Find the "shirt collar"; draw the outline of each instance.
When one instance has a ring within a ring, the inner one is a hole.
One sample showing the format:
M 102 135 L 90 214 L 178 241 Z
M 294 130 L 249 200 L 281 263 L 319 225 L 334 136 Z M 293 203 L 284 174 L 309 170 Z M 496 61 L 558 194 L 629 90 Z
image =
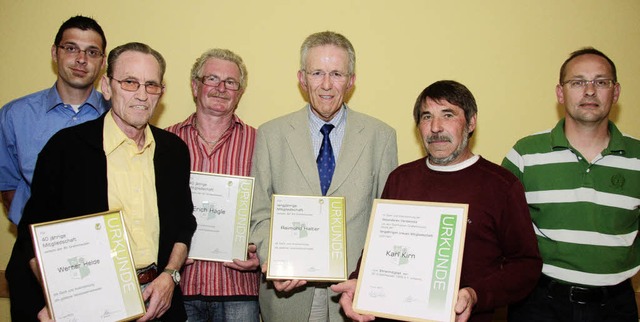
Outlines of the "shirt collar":
M 103 98 L 102 94 L 98 92 L 95 88 L 92 88 L 91 92 L 86 101 L 79 105 L 82 106 L 86 105 L 96 110 L 99 114 L 103 114 L 108 108 L 108 102 Z M 60 96 L 55 83 L 49 90 L 46 97 L 46 104 L 47 112 L 55 108 L 56 107 L 64 104 Z
M 131 142 L 134 146 L 135 144 L 132 139 L 128 138 L 125 133 L 121 130 L 115 122 L 111 113 L 106 113 L 104 123 L 104 130 L 103 144 L 105 155 L 109 155 L 121 145 L 126 142 Z M 150 127 L 146 125 L 145 130 L 145 142 L 140 152 L 142 152 L 151 146 L 155 143 Z
M 194 111 L 186 120 L 179 124 L 179 129 L 182 129 L 187 127 L 191 127 L 193 131 L 196 131 L 194 121 L 195 123 L 196 114 Z M 229 130 L 234 130 L 236 126 L 240 126 L 240 130 L 241 128 L 242 130 L 244 123 L 234 112 L 232 119 L 232 123 L 229 128 Z
M 311 130 L 315 132 L 319 132 L 320 128 L 325 124 L 333 124 L 337 128 L 343 125 L 345 121 L 348 107 L 344 102 L 340 109 L 330 121 L 325 121 L 318 117 L 312 110 L 310 104 L 307 104 L 309 119 L 311 126 Z
M 428 157 L 426 159 L 426 164 L 428 168 L 434 171 L 441 172 L 454 172 L 462 170 L 471 166 L 479 160 L 480 156 L 479 155 L 475 155 L 470 158 L 459 163 L 453 165 L 447 166 L 442 166 L 431 164 Z
M 603 156 L 614 152 L 618 153 L 624 153 L 625 147 L 622 133 L 621 133 L 617 127 L 612 121 L 608 121 L 608 127 L 610 138 L 609 143 L 606 149 L 602 153 Z M 553 149 L 570 149 L 570 144 L 568 140 L 564 131 L 565 122 L 565 118 L 562 118 L 551 131 L 551 145 Z

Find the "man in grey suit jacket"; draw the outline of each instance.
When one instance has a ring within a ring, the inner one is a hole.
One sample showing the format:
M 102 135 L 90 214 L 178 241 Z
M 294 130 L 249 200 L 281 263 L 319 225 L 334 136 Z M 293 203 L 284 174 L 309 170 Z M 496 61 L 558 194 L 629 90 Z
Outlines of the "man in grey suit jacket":
M 253 205 L 251 239 L 257 246 L 260 259 L 265 272 L 270 230 L 271 194 L 314 195 L 341 196 L 346 198 L 347 243 L 347 262 L 349 272 L 354 269 L 364 244 L 373 199 L 380 196 L 388 175 L 397 165 L 397 148 L 395 131 L 383 122 L 348 108 L 343 99 L 353 85 L 355 80 L 355 53 L 350 41 L 340 34 L 327 31 L 310 35 L 303 43 L 301 49 L 301 67 L 298 73 L 299 83 L 308 96 L 309 104 L 299 111 L 278 118 L 262 125 L 258 130 L 251 175 L 256 178 Z M 326 285 L 299 280 L 262 281 L 259 296 L 263 321 L 340 321 L 348 319 L 340 311 L 338 294 L 332 292 Z M 328 182 L 322 179 L 326 190 L 323 194 L 318 167 L 316 163 L 324 135 L 319 131 L 325 124 L 332 124 L 329 136 L 336 167 Z

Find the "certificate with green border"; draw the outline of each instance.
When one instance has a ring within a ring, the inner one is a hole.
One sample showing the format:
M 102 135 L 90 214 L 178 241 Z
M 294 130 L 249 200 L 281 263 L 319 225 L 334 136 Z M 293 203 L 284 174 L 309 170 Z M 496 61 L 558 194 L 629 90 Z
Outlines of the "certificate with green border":
M 467 222 L 468 204 L 460 204 L 376 199 L 374 202 L 365 246 L 360 267 L 353 307 L 356 312 L 400 320 L 423 321 L 455 321 L 454 305 L 457 298 Z
M 267 279 L 301 279 L 313 281 L 345 281 L 348 274 L 346 266 L 346 238 L 345 201 L 344 197 L 322 197 L 279 195 L 273 195 L 272 202 L 270 245 L 268 260 Z
M 254 183 L 254 178 L 250 177 L 236 176 L 199 172 L 191 172 L 190 185 L 194 209 L 193 213 L 197 221 L 197 228 L 193 236 L 188 256 L 190 258 L 201 260 L 224 262 L 230 262 L 234 259 L 246 260 L 248 243 L 248 237 L 252 206 Z
M 59 321 L 121 321 L 134 319 L 144 315 L 145 309 L 121 211 L 117 210 L 101 213 L 30 225 L 31 234 L 40 271 L 48 306 L 54 320 Z

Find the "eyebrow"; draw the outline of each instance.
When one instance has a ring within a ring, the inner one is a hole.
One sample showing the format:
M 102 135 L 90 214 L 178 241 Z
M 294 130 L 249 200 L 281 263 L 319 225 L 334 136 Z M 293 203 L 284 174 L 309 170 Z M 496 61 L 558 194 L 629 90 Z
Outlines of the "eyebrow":
M 309 71 L 314 72 L 321 72 L 330 73 L 335 72 L 343 74 L 346 74 L 346 72 L 337 69 L 333 69 L 329 71 L 326 71 L 322 69 L 317 68 L 319 69 L 312 69 Z
M 207 74 L 209 75 L 204 75 L 201 77 L 210 77 L 214 76 L 218 78 L 222 81 L 233 80 L 237 82 L 239 80 L 233 77 L 227 77 L 226 79 L 222 79 L 223 78 L 215 74 Z
M 73 45 L 79 48 L 81 47 L 76 43 L 72 41 L 64 41 L 66 42 L 61 42 L 60 45 Z M 102 50 L 99 47 L 92 45 L 90 45 L 86 48 L 89 49 L 95 49 Z
M 440 110 L 440 112 L 445 113 L 451 113 L 457 115 L 459 114 L 456 109 L 450 108 L 444 108 Z M 421 115 L 427 113 L 431 113 L 430 111 L 424 110 L 425 111 L 421 111 Z
M 577 74 L 579 75 L 568 76 L 567 80 L 576 79 L 587 79 L 587 77 L 581 74 Z M 612 75 L 602 74 L 597 74 L 594 79 L 609 78 L 613 78 L 613 76 Z
M 446 113 L 449 112 L 453 114 L 457 114 L 456 115 L 458 114 L 456 109 L 448 108 L 444 108 L 446 109 L 443 109 L 440 111 Z
M 143 83 L 140 80 L 140 79 L 135 76 L 123 76 L 122 81 L 135 81 L 142 84 L 148 84 L 161 85 L 161 82 L 158 82 L 154 80 L 149 80 Z

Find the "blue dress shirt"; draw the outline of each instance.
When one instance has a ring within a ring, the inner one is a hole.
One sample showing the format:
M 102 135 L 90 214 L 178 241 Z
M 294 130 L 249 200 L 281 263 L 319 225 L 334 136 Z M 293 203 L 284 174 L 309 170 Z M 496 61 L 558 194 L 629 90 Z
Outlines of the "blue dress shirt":
M 55 85 L 51 88 L 40 91 L 9 102 L 0 111 L 0 191 L 16 190 L 8 215 L 10 220 L 17 225 L 21 218 L 24 207 L 30 195 L 30 186 L 38 155 L 41 150 L 50 138 L 61 129 L 79 124 L 97 118 L 109 109 L 109 104 L 100 93 L 93 89 L 87 100 L 80 105 L 78 113 L 75 113 L 71 106 L 63 103 Z

